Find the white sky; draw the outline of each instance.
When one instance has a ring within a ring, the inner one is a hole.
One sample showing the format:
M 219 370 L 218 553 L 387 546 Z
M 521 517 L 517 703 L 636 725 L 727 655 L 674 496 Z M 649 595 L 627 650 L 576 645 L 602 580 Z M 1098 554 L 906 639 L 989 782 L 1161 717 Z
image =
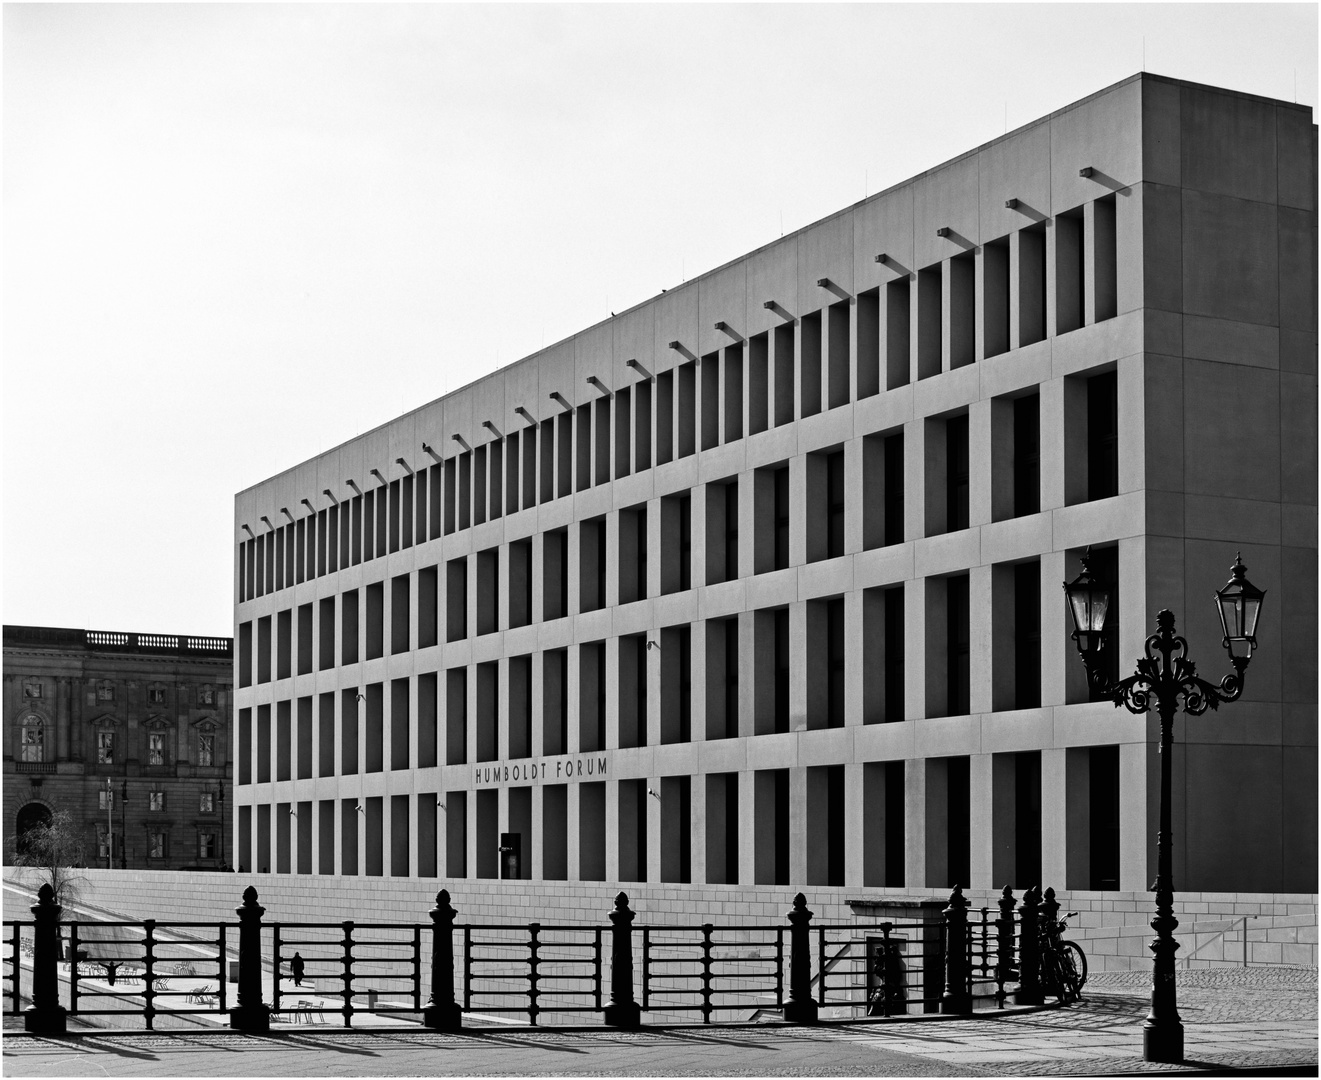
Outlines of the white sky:
M 513 6 L 5 5 L 3 13 L 3 621 L 13 623 L 198 634 L 231 634 L 233 493 L 742 253 L 1142 69 L 1163 74 L 1293 101 L 1317 102 L 1316 5 Z

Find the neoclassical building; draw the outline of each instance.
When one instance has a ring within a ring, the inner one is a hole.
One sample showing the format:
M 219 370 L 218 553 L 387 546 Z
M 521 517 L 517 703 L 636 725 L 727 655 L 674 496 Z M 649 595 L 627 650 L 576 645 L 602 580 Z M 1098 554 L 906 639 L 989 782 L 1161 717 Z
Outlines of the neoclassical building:
M 233 837 L 225 818 L 225 799 L 229 797 L 232 666 L 232 639 L 7 625 L 3 627 L 4 789 L 5 862 L 10 862 L 25 830 L 59 810 L 70 810 L 81 829 L 86 865 L 155 869 L 219 869 L 231 861 Z
M 1138 74 L 670 290 L 241 492 L 235 497 L 235 862 L 281 874 L 501 880 L 507 897 L 545 882 L 630 882 L 629 894 L 679 897 L 690 887 L 737 884 L 739 905 L 809 886 L 836 896 L 1047 884 L 1077 892 L 1144 891 L 1154 876 L 1157 764 L 1154 721 L 1090 699 L 1061 590 L 1090 548 L 1092 572 L 1113 586 L 1110 651 L 1129 672 L 1161 608 L 1173 608 L 1202 675 L 1228 672 L 1212 598 L 1239 552 L 1266 596 L 1258 649 L 1240 702 L 1176 726 L 1175 876 L 1182 892 L 1315 893 L 1317 672 L 1316 131 L 1309 107 Z

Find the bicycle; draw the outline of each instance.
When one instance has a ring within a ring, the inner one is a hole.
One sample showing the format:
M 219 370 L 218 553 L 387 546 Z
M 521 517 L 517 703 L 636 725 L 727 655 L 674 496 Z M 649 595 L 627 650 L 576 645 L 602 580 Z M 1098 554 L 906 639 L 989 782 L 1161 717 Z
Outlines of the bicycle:
M 1075 942 L 1063 940 L 1062 935 L 1067 928 L 1067 919 L 1077 916 L 1078 912 L 1070 912 L 1057 920 L 1043 922 L 1040 929 L 1040 968 L 1042 985 L 1065 1005 L 1081 999 L 1082 990 L 1087 978 L 1087 961 L 1083 949 Z

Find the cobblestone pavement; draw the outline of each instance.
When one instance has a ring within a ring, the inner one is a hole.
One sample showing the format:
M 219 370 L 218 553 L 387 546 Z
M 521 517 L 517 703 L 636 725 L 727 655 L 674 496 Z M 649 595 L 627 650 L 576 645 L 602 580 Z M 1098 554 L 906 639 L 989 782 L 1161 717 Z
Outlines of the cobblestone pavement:
M 7 1022 L 3 1053 L 5 1076 L 369 1076 L 478 1075 L 589 1076 L 944 1076 L 1089 1075 L 1240 1070 L 1250 1073 L 1284 1066 L 1315 1071 L 1317 1060 L 1317 973 L 1315 969 L 1212 969 L 1179 973 L 1179 1005 L 1185 1026 L 1186 1063 L 1180 1067 L 1141 1061 L 1141 1022 L 1148 1009 L 1146 972 L 1098 973 L 1088 981 L 1085 1001 L 1070 1008 L 1015 1012 L 968 1020 L 937 1018 L 802 1028 L 773 1025 L 742 1027 L 680 1027 L 627 1033 L 596 1029 L 557 1030 L 491 1027 L 444 1035 L 425 1031 L 320 1029 L 252 1036 L 220 1030 L 176 1033 L 94 1032 L 59 1040 L 20 1035 Z

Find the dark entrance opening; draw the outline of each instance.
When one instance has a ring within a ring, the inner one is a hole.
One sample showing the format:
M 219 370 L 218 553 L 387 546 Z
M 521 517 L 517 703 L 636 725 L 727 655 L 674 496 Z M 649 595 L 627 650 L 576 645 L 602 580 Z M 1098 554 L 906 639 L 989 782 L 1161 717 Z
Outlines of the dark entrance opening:
M 36 827 L 49 825 L 53 819 L 51 811 L 44 804 L 32 802 L 25 805 L 19 810 L 16 818 L 15 843 L 17 854 L 21 856 L 28 854 L 30 844 L 29 832 Z

